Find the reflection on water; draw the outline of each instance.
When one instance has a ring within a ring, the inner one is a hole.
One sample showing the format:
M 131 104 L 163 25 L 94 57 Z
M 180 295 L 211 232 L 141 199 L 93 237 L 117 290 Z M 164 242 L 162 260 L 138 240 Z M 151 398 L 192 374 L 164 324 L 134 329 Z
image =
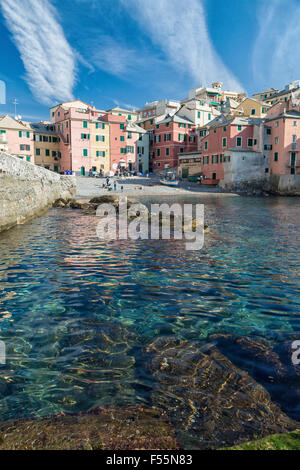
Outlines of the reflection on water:
M 163 396 L 164 390 L 149 373 L 145 351 L 148 344 L 160 335 L 208 344 L 212 335 L 226 332 L 263 339 L 273 346 L 300 332 L 300 282 L 299 269 L 300 199 L 221 198 L 213 196 L 204 198 L 207 222 L 211 229 L 200 252 L 186 251 L 184 241 L 103 242 L 96 238 L 94 217 L 70 210 L 51 210 L 47 215 L 0 235 L 0 339 L 5 341 L 9 358 L 6 368 L 0 369 L 0 420 L 31 415 L 37 416 L 64 411 L 85 411 L 97 405 L 150 404 L 153 389 Z

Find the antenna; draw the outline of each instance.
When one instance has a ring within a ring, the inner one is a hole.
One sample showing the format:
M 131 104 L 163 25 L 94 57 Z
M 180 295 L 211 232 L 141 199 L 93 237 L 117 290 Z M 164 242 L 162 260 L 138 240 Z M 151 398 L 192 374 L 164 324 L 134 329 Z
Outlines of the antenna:
M 15 98 L 13 102 L 15 109 L 15 119 L 17 119 L 17 105 L 19 104 L 17 99 Z

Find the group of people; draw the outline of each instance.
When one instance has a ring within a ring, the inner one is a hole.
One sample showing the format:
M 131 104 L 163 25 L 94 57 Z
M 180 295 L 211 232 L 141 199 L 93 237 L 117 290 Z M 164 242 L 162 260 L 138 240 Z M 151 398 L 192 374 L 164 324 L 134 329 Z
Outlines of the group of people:
M 106 183 L 103 183 L 103 188 L 108 189 L 108 191 L 113 191 L 111 190 L 117 191 L 118 187 L 117 186 L 117 181 L 115 180 L 112 182 L 111 182 L 109 177 L 106 178 Z M 124 188 L 122 184 L 120 187 L 120 188 L 122 192 Z

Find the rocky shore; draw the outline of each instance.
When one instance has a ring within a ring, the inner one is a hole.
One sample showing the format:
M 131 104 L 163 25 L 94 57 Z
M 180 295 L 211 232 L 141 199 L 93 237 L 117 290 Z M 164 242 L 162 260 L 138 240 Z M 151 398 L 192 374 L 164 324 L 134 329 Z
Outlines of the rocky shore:
M 251 367 L 251 362 L 259 365 L 265 358 L 264 367 L 274 386 L 279 388 L 282 381 L 289 380 L 294 394 L 299 393 L 299 367 L 287 366 L 283 357 L 262 341 L 223 333 L 210 338 L 211 342 L 205 344 L 162 336 L 143 346 L 143 364 L 153 383 L 150 400 L 147 406 L 131 406 L 97 407 L 86 413 L 66 413 L 51 417 L 8 422 L 0 424 L 0 449 L 59 449 L 122 450 L 145 449 L 162 450 L 185 449 L 216 449 L 234 447 L 243 448 L 278 445 L 278 441 L 299 447 L 299 434 L 300 424 L 295 413 L 285 408 L 278 396 L 274 397 L 263 377 Z M 134 330 L 114 325 L 99 327 L 100 362 L 109 360 L 111 365 L 115 355 L 119 356 L 119 344 L 126 345 L 126 354 L 131 353 L 130 344 L 136 343 Z M 240 367 L 230 359 L 230 348 L 237 348 L 241 352 Z M 128 375 L 130 369 L 134 378 L 135 360 L 123 364 Z M 83 339 L 82 334 L 71 340 L 76 344 Z M 85 361 L 90 357 L 85 354 Z

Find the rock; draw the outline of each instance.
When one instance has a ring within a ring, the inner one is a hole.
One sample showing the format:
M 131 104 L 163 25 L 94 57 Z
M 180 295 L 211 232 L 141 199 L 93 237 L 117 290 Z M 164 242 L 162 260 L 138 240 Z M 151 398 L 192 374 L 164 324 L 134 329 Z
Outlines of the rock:
M 119 204 L 119 197 L 117 196 L 107 195 L 108 196 L 104 195 L 105 196 L 95 197 L 88 202 L 91 204 L 98 204 L 96 205 L 105 204 Z
M 234 362 L 236 366 L 244 369 L 268 390 L 272 398 L 282 409 L 296 420 L 300 420 L 300 411 L 298 405 L 300 398 L 300 366 L 293 365 L 292 360 L 293 351 L 292 346 L 293 341 L 298 339 L 297 335 L 284 342 L 280 341 L 276 343 L 276 350 L 273 350 L 268 343 L 261 339 L 255 339 L 244 336 L 241 337 L 229 334 L 211 336 L 211 341 L 217 341 L 219 349 Z
M 82 209 L 82 204 L 75 200 L 71 200 L 68 205 L 71 209 Z
M 205 355 L 201 350 L 198 343 L 176 340 L 172 338 L 163 337 L 157 339 L 147 347 L 147 352 L 153 355 L 150 368 L 159 386 L 152 393 L 153 402 L 159 407 L 165 409 L 173 424 L 176 429 L 180 444 L 185 448 L 211 449 L 234 445 L 273 433 L 280 433 L 296 429 L 299 425 L 282 412 L 271 400 L 269 393 L 246 372 L 237 367 L 214 346 Z
M 42 419 L 5 423 L 0 424 L 0 450 L 175 450 L 180 448 L 176 439 L 174 430 L 162 410 L 135 406 L 123 408 L 97 408 L 88 413 L 83 414 L 63 415 Z
M 300 429 L 292 432 L 284 434 L 278 434 L 266 437 L 260 440 L 240 445 L 235 447 L 222 449 L 223 450 L 255 450 L 259 451 L 266 450 L 300 450 Z
M 71 200 L 66 200 L 61 198 L 57 200 L 56 200 L 53 205 L 54 208 L 62 208 L 67 207 L 70 201 Z

